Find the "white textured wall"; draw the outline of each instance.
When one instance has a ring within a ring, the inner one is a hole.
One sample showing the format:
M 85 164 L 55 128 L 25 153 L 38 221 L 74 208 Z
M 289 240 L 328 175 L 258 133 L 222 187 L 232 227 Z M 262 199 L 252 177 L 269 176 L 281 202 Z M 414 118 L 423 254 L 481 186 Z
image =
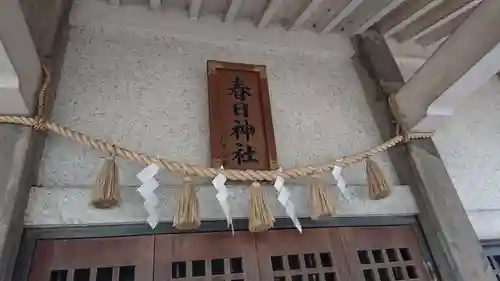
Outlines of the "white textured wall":
M 137 193 L 134 187 L 122 187 L 122 194 L 123 202 L 119 208 L 104 211 L 89 207 L 90 195 L 88 187 L 73 187 L 69 188 L 55 187 L 48 188 L 33 188 L 32 191 L 25 221 L 27 225 L 87 224 L 134 222 L 144 222 L 147 214 L 143 207 L 143 200 Z M 378 201 L 369 200 L 366 190 L 366 186 L 351 186 L 348 193 L 349 201 L 337 197 L 334 203 L 336 207 L 336 216 L 342 217 L 351 216 L 410 215 L 417 213 L 417 208 L 412 198 L 411 191 L 405 186 L 394 186 L 391 197 Z M 197 193 L 200 200 L 200 212 L 203 219 L 224 219 L 225 217 L 216 199 L 214 189 L 208 186 L 202 186 Z M 229 202 L 233 217 L 244 218 L 249 217 L 249 190 L 243 186 L 231 187 Z M 175 211 L 175 197 L 178 189 L 169 186 L 162 186 L 156 192 L 161 202 L 158 208 L 161 221 L 170 221 Z M 291 197 L 295 204 L 297 215 L 301 217 L 309 217 L 309 194 L 308 189 L 300 185 L 288 185 L 291 192 Z M 266 193 L 266 199 L 274 215 L 278 217 L 286 217 L 284 210 L 276 201 L 276 193 L 273 188 L 269 187 Z
M 465 208 L 478 235 L 482 238 L 500 238 L 500 122 L 500 79 L 495 75 L 491 80 L 466 98 L 455 111 L 453 116 L 436 133 L 434 140 Z
M 75 3 L 71 17 L 72 28 L 53 116 L 56 121 L 93 136 L 116 142 L 123 146 L 166 157 L 172 160 L 201 165 L 209 165 L 208 103 L 206 85 L 206 60 L 210 59 L 267 65 L 274 127 L 278 153 L 279 164 L 285 167 L 323 163 L 340 156 L 358 152 L 378 144 L 381 140 L 363 95 L 361 86 L 351 62 L 352 49 L 348 39 L 336 35 L 326 36 L 307 32 L 288 32 L 278 27 L 257 30 L 250 21 L 227 25 L 214 18 L 203 18 L 197 21 L 190 20 L 180 13 L 159 13 L 140 7 L 111 8 L 100 2 L 88 0 Z M 102 163 L 101 154 L 83 148 L 63 138 L 51 135 L 48 139 L 40 171 L 39 184 L 45 187 L 33 189 L 26 222 L 30 224 L 43 224 L 136 221 L 136 216 L 127 214 L 142 212 L 139 195 L 133 192 L 126 195 L 125 209 L 137 208 L 131 212 L 89 210 L 86 194 Z M 407 187 L 398 187 L 392 198 L 378 202 L 367 202 L 363 163 L 346 170 L 348 184 L 362 187 L 353 188 L 352 202 L 342 202 L 339 208 L 340 215 L 385 214 L 409 214 L 417 211 Z M 223 218 L 210 187 L 201 187 L 203 218 Z M 121 183 L 126 186 L 138 185 L 135 175 L 142 167 L 134 163 L 120 161 Z M 391 184 L 398 184 L 385 154 L 376 158 L 386 173 Z M 179 176 L 163 173 L 159 176 L 164 186 L 179 185 Z M 296 198 L 301 214 L 306 215 L 307 196 L 299 196 L 303 191 L 298 191 Z M 244 202 L 248 197 L 245 190 L 235 188 L 234 202 Z M 173 204 L 167 204 L 161 218 L 169 220 Z M 245 204 L 234 203 L 238 208 L 237 215 L 244 216 L 247 208 Z M 174 188 L 159 192 L 171 200 Z

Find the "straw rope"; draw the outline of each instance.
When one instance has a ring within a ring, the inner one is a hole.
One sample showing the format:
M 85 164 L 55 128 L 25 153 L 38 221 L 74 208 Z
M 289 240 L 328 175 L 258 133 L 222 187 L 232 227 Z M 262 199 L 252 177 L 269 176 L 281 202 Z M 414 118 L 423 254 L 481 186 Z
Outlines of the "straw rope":
M 214 168 L 191 165 L 168 160 L 164 158 L 150 156 L 144 153 L 121 147 L 113 143 L 94 138 L 48 120 L 45 120 L 44 115 L 47 94 L 50 81 L 50 74 L 44 66 L 45 80 L 39 92 L 39 100 L 38 109 L 36 117 L 10 116 L 0 116 L 0 123 L 5 123 L 21 125 L 32 127 L 36 130 L 41 131 L 47 130 L 72 140 L 87 147 L 99 150 L 107 154 L 110 153 L 123 158 L 137 162 L 141 164 L 150 164 L 155 163 L 160 167 L 168 171 L 176 173 L 181 173 L 185 175 L 209 178 L 213 178 L 219 173 L 223 173 L 230 180 L 249 181 L 274 181 L 278 175 L 284 178 L 293 178 L 313 175 L 331 170 L 336 166 L 347 166 L 363 160 L 366 158 L 385 151 L 401 143 L 416 139 L 430 138 L 433 135 L 429 133 L 410 133 L 405 130 L 404 135 L 399 135 L 377 146 L 361 152 L 345 157 L 337 159 L 323 165 L 289 168 L 282 171 L 258 170 L 242 170 L 226 169 L 222 170 Z
M 45 117 L 46 112 L 46 101 L 49 88 L 51 81 L 51 77 L 50 72 L 46 66 L 42 66 L 43 73 L 45 76 L 44 82 L 41 87 L 39 91 L 37 109 L 37 114 L 36 116 L 41 118 Z

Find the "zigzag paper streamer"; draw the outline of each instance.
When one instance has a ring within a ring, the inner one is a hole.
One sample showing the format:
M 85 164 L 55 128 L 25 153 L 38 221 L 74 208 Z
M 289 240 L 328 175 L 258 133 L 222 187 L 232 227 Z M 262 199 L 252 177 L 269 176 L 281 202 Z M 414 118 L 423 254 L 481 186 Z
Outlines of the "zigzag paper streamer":
M 153 177 L 158 173 L 159 169 L 157 165 L 153 163 L 144 169 L 139 173 L 135 176 L 143 183 L 137 190 L 144 199 L 144 207 L 148 213 L 147 221 L 151 228 L 155 229 L 159 221 L 159 217 L 157 207 L 159 203 L 159 200 L 154 191 L 159 187 L 159 182 Z
M 284 178 L 280 176 L 277 176 L 274 186 L 278 193 L 278 195 L 277 199 L 284 208 L 286 213 L 290 218 L 299 232 L 302 233 L 302 227 L 296 215 L 292 201 L 290 199 L 290 193 L 288 189 L 284 186 Z M 278 171 L 281 171 L 281 167 L 280 170 Z
M 335 179 L 337 182 L 337 186 L 341 192 L 344 197 L 344 198 L 348 199 L 348 197 L 346 193 L 346 183 L 344 178 L 343 177 L 343 168 L 344 167 L 335 165 L 333 171 L 332 169 L 332 174 Z
M 229 205 L 227 199 L 229 195 L 229 194 L 225 185 L 225 183 L 227 179 L 225 175 L 221 173 L 218 173 L 216 177 L 213 179 L 212 183 L 215 188 L 217 191 L 216 197 L 219 202 L 226 217 L 226 218 L 228 226 L 229 228 L 230 226 L 234 236 L 234 228 L 230 211 Z M 222 165 L 221 167 L 221 171 L 223 169 Z

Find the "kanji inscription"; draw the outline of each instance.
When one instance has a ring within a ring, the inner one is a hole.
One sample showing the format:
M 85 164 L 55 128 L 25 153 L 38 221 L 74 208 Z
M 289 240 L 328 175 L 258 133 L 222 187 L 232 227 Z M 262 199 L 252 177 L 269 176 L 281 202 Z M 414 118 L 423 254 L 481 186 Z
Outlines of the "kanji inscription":
M 210 126 L 212 166 L 218 168 L 221 164 L 227 169 L 277 169 L 276 151 L 269 100 L 269 96 L 265 66 L 213 61 L 207 61 L 210 111 Z

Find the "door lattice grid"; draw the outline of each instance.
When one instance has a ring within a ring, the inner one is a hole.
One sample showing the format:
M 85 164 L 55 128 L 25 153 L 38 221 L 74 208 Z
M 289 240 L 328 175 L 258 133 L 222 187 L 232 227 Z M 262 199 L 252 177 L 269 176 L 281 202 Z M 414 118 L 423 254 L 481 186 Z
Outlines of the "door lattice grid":
M 426 269 L 421 254 L 415 234 L 411 226 L 402 226 L 398 227 L 390 227 L 340 228 L 341 235 L 351 270 L 351 275 L 354 280 L 375 281 L 397 281 L 401 280 L 420 281 L 426 281 L 431 280 L 429 274 Z
M 280 256 L 271 256 L 271 263 L 275 281 L 285 281 L 289 280 L 296 281 L 308 280 L 313 281 L 337 281 L 335 270 L 333 266 L 331 255 L 328 251 L 323 253 L 291 254 Z
M 244 280 L 243 257 L 236 257 L 234 258 L 217 259 L 207 260 L 181 261 L 173 262 L 171 264 L 171 278 L 177 280 L 193 280 L 198 278 L 203 279 L 207 277 L 213 276 L 213 277 L 217 276 L 224 280 L 230 280 L 235 281 Z
M 255 243 L 251 233 L 240 232 L 236 232 L 234 236 L 229 232 L 219 232 L 215 233 L 205 233 L 174 235 L 160 235 L 156 237 L 155 266 L 154 281 L 164 281 L 171 280 L 175 281 L 196 280 L 238 281 L 249 280 L 260 280 L 258 270 L 256 253 L 255 252 Z
M 121 281 L 152 280 L 153 266 L 154 236 L 142 236 L 141 237 L 99 238 L 52 240 L 44 240 L 37 242 L 33 259 L 29 280 L 34 281 Z
M 295 230 L 280 230 L 270 231 L 266 233 L 259 233 L 255 235 L 260 272 L 262 280 L 287 281 L 345 281 L 349 280 L 348 276 L 347 265 L 337 229 L 306 229 L 302 235 Z
M 362 268 L 364 279 L 367 281 L 373 281 L 378 280 L 382 281 L 403 280 L 418 280 L 419 278 L 413 259 L 408 248 L 400 248 L 396 249 L 384 249 L 362 250 L 357 250 L 360 267 Z M 377 274 L 379 279 L 375 278 Z

